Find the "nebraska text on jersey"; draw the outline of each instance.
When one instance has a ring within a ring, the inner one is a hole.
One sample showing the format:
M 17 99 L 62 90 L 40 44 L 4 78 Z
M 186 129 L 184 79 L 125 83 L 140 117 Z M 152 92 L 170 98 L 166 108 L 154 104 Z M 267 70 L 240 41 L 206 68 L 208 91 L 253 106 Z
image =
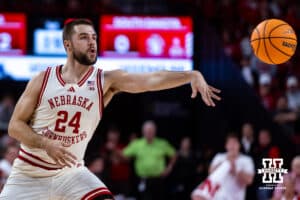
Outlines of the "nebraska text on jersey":
M 89 111 L 90 111 L 91 107 L 93 106 L 93 102 L 88 98 L 80 96 L 72 95 L 59 95 L 61 96 L 56 96 L 52 98 L 48 99 L 48 102 L 51 109 L 53 109 L 53 108 L 65 105 L 72 105 L 79 106 Z

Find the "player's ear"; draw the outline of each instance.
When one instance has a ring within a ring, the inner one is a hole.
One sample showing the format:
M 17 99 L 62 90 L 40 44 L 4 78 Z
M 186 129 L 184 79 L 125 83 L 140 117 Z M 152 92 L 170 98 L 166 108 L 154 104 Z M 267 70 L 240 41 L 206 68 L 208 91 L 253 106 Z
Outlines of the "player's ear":
M 65 50 L 68 52 L 69 49 L 70 51 L 71 43 L 70 45 L 70 40 L 64 40 L 63 42 Z

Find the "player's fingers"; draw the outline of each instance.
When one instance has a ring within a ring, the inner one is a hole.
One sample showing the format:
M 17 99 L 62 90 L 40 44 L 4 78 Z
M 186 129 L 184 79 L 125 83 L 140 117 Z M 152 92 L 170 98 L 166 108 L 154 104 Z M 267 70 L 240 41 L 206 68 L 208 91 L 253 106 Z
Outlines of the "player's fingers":
M 192 93 L 191 98 L 195 98 L 197 95 L 198 90 L 197 89 L 195 86 L 192 86 Z
M 55 160 L 57 165 L 61 166 L 61 167 L 65 166 L 64 161 L 63 163 L 63 159 L 62 159 L 58 157 L 59 158 L 55 158 L 57 159 Z
M 63 156 L 59 158 L 59 162 L 63 165 L 61 166 L 66 166 L 71 167 L 71 165 L 67 162 Z
M 203 93 L 202 95 L 202 99 L 207 106 L 211 106 L 211 104 L 209 100 L 209 98 L 208 98 L 206 93 Z
M 210 101 L 210 106 L 213 106 L 214 108 L 215 104 L 212 99 L 210 94 L 208 93 L 207 92 L 207 96 L 209 103 Z
M 62 166 L 58 159 L 56 157 L 52 157 L 52 158 L 57 165 Z
M 74 165 L 76 164 L 74 160 L 67 156 L 65 156 L 64 159 L 66 162 L 66 163 Z M 69 165 L 67 166 L 72 166 L 70 165 Z
M 220 93 L 221 91 L 221 90 L 214 87 L 210 85 L 209 86 L 210 90 L 211 90 L 216 93 Z
M 209 103 L 209 105 L 214 107 L 215 105 L 212 99 L 210 90 L 208 89 L 207 88 L 205 95 L 206 93 L 206 98 L 208 99 Z
M 199 87 L 199 92 L 201 93 L 203 101 L 205 102 L 207 106 L 212 106 L 212 101 L 211 101 L 208 88 L 204 88 L 206 87 L 202 88 L 202 93 Z
M 63 148 L 63 153 L 67 155 L 73 159 L 73 160 L 77 160 L 77 157 L 75 155 L 68 151 L 64 149 Z
M 210 92 L 210 94 L 211 98 L 215 99 L 219 101 L 221 100 L 221 97 L 220 97 L 214 93 L 212 92 Z

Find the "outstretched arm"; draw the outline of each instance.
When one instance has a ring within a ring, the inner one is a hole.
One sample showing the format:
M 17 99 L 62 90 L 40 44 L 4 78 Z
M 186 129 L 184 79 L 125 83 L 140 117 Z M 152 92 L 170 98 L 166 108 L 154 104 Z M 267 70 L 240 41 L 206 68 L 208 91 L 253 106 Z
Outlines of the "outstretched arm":
M 104 94 L 122 92 L 137 93 L 149 91 L 155 91 L 173 88 L 189 83 L 191 83 L 192 91 L 191 97 L 194 98 L 196 97 L 198 92 L 200 93 L 204 102 L 209 106 L 216 106 L 212 99 L 220 100 L 220 97 L 215 94 L 220 92 L 220 90 L 208 85 L 205 80 L 201 73 L 197 71 L 179 72 L 161 71 L 149 73 L 133 74 L 120 70 L 111 71 L 105 72 Z

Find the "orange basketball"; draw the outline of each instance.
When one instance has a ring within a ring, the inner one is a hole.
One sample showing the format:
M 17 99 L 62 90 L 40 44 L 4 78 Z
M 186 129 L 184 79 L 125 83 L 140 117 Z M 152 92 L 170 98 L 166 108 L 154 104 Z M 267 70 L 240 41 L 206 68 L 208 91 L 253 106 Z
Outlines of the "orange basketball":
M 287 61 L 292 57 L 295 52 L 297 45 L 297 38 L 295 33 L 292 27 L 284 21 L 276 19 L 269 19 L 262 22 L 254 29 L 252 33 L 250 42 L 255 55 L 263 62 L 270 64 L 279 64 L 283 63 Z

